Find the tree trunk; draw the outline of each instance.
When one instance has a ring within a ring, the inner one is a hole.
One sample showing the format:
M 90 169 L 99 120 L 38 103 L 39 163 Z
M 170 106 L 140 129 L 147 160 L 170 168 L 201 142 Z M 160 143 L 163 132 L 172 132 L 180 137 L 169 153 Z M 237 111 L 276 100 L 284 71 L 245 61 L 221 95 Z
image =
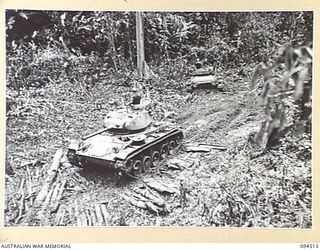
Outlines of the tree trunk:
M 130 66 L 134 65 L 133 58 L 132 49 L 131 40 L 132 42 L 131 38 L 130 27 L 128 24 L 127 28 L 128 40 L 128 52 L 129 56 Z
M 136 12 L 136 32 L 137 50 L 137 66 L 138 72 L 140 77 L 144 77 L 144 64 L 145 60 L 144 47 L 144 37 L 143 28 L 142 13 L 140 12 Z
M 110 42 L 113 55 L 113 61 L 115 69 L 118 70 L 117 55 L 117 53 L 115 43 L 114 35 L 116 31 L 115 27 L 114 26 L 114 21 L 115 23 L 113 13 L 110 13 L 110 24 L 109 22 L 111 29 L 111 31 L 109 37 L 109 42 Z
M 138 73 L 141 78 L 148 78 L 155 75 L 151 69 L 150 69 L 145 60 L 144 45 L 144 37 L 143 26 L 142 13 L 140 12 L 136 12 L 136 30 L 137 50 L 137 65 Z

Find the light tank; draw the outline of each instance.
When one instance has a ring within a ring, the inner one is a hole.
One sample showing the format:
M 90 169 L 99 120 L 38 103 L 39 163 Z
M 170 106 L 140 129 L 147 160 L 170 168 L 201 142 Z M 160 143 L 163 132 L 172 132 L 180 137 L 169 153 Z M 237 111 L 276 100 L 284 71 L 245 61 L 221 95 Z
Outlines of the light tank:
M 223 90 L 223 85 L 218 81 L 217 80 L 213 70 L 209 68 L 203 68 L 202 63 L 198 62 L 194 65 L 196 65 L 196 70 L 195 68 L 194 72 L 190 73 L 190 79 L 187 84 L 187 87 L 188 91 L 192 91 L 195 89 L 206 89 L 215 88 L 219 90 Z
M 154 125 L 148 111 L 144 110 L 122 109 L 116 111 L 112 111 L 107 114 L 104 120 L 104 128 L 89 135 L 82 137 L 81 141 L 71 143 L 68 148 L 68 157 L 71 162 L 76 164 L 81 167 L 85 167 L 93 165 L 99 167 L 113 168 L 122 172 L 134 174 L 146 172 L 153 167 L 157 167 L 161 159 L 166 158 L 169 154 L 173 154 L 179 142 L 183 137 L 182 131 L 164 123 Z

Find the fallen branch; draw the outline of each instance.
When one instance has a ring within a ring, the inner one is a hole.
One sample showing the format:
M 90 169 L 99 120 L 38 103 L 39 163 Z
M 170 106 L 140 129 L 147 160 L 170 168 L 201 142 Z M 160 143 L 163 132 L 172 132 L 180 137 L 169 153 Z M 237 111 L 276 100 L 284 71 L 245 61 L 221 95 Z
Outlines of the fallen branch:
M 53 185 L 51 189 L 49 189 L 48 193 L 46 195 L 44 202 L 42 204 L 43 209 L 47 206 L 49 205 L 51 198 L 55 188 L 55 185 Z
M 97 224 L 97 220 L 96 216 L 95 211 L 90 208 L 89 210 L 88 208 L 89 215 L 92 221 L 92 226 L 96 226 Z
M 149 181 L 145 182 L 147 186 L 148 186 L 153 189 L 161 193 L 171 193 L 169 194 L 179 193 L 179 191 L 174 188 L 162 183 L 153 181 Z
M 63 150 L 62 149 L 58 149 L 53 159 L 52 165 L 48 171 L 48 175 L 46 179 L 42 188 L 38 194 L 35 201 L 36 204 L 40 203 L 44 201 L 48 193 L 50 187 L 54 181 L 56 177 L 58 168 L 59 168 L 60 164 L 60 160 L 63 154 Z
M 21 196 L 18 215 L 17 220 L 16 218 L 15 223 L 18 223 L 20 220 L 22 218 L 25 205 L 25 193 L 23 189 Z
M 30 170 L 28 166 L 26 166 L 27 176 L 28 184 L 27 182 L 28 190 L 28 196 L 29 198 L 32 194 L 33 193 L 32 188 L 32 180 Z
M 52 203 L 56 201 L 59 191 L 60 187 L 60 184 L 58 183 L 54 186 L 55 187 L 51 189 L 53 189 L 52 195 L 50 199 L 50 203 Z
M 90 215 L 90 214 L 86 208 L 84 214 L 85 212 L 85 216 L 87 221 L 87 226 L 92 226 L 93 224 L 92 223 L 92 219 Z
M 57 196 L 53 202 L 52 208 L 51 212 L 56 212 L 60 204 L 61 203 L 59 203 L 62 198 L 65 188 L 66 184 L 66 182 L 68 181 L 64 180 L 59 187 L 59 190 Z
M 163 211 L 163 208 L 161 208 L 158 206 L 149 201 L 150 202 L 146 202 L 146 204 L 147 208 L 153 212 L 157 213 L 158 214 Z
M 163 207 L 165 204 L 164 200 L 158 196 L 157 196 L 153 194 L 149 191 L 145 189 L 144 190 L 138 189 L 136 189 L 135 192 L 141 195 L 146 198 L 153 203 L 161 207 Z
M 66 213 L 66 210 L 63 210 L 61 217 L 58 223 L 58 225 L 63 225 L 64 218 Z
M 212 150 L 210 149 L 205 147 L 193 146 L 187 146 L 185 150 L 187 152 L 209 152 Z
M 188 168 L 194 164 L 193 160 L 192 162 L 179 159 L 174 158 L 172 159 L 168 162 L 169 168 L 176 170 L 179 170 Z
M 98 226 L 102 226 L 103 224 L 103 217 L 100 206 L 97 204 L 95 204 L 94 209 L 95 209 L 95 213 L 97 218 L 97 224 Z
M 199 144 L 200 147 L 204 147 L 217 150 L 227 150 L 227 147 L 223 145 L 214 144 L 208 145 L 210 144 Z
M 75 203 L 74 206 L 74 215 L 76 219 L 76 222 L 77 226 L 82 226 L 82 224 L 83 226 L 82 221 L 80 217 L 80 213 L 77 203 Z
M 85 226 L 83 227 L 89 226 L 89 222 L 88 222 L 86 214 L 83 212 L 81 213 L 80 214 L 80 218 L 81 226 Z
M 25 179 L 22 179 L 20 183 L 19 189 L 18 193 L 21 194 L 22 194 L 23 191 L 23 187 L 25 183 Z
M 146 209 L 147 207 L 146 203 L 143 201 L 134 199 L 127 196 L 123 194 L 121 195 L 120 196 L 128 202 L 135 206 L 139 208 Z
M 61 210 L 63 209 L 58 209 L 58 210 L 55 217 L 55 225 L 60 226 L 58 225 L 63 225 L 63 222 L 66 211 L 65 209 Z
M 107 210 L 106 203 L 105 205 L 104 203 L 100 205 L 100 207 L 104 220 L 106 226 L 110 225 L 109 224 L 109 215 Z
M 186 147 L 185 151 L 188 152 L 210 152 L 212 149 L 217 150 L 223 150 L 221 151 L 227 150 L 227 147 L 220 145 L 215 145 L 199 144 L 195 144 L 193 145 L 186 145 Z
M 134 197 L 136 199 L 140 200 L 144 202 L 148 202 L 150 200 L 148 199 L 147 198 L 143 196 L 138 193 L 134 192 L 136 193 L 134 193 L 130 195 L 129 196 L 133 195 L 131 196 Z

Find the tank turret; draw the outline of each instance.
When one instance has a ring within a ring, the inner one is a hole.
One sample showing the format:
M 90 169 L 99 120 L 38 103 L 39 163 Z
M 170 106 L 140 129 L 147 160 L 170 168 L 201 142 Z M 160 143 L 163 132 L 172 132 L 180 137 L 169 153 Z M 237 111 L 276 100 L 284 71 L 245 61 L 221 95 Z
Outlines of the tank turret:
M 131 133 L 134 132 L 142 131 L 146 129 L 151 125 L 152 119 L 149 114 L 148 111 L 144 110 L 132 110 L 120 109 L 122 110 L 113 111 L 109 112 L 106 116 L 104 120 L 104 127 L 109 129 L 109 130 L 125 132 Z

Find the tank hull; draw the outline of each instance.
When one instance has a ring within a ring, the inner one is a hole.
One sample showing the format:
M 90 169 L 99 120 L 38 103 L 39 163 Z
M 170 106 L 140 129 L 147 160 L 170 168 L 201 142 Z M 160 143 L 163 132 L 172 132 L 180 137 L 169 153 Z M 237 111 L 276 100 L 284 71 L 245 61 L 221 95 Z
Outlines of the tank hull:
M 83 140 L 78 144 L 78 148 L 73 147 L 69 147 L 69 153 L 73 161 L 81 167 L 95 166 L 100 167 L 117 169 L 117 170 L 128 173 L 136 173 L 147 172 L 151 167 L 156 167 L 160 160 L 166 158 L 168 154 L 172 154 L 175 148 L 183 137 L 183 134 L 181 130 L 165 127 L 158 127 L 154 128 L 151 128 L 143 132 L 132 134 L 122 135 L 105 132 L 93 136 L 87 139 Z
M 210 89 L 215 88 L 219 90 L 222 90 L 223 88 L 222 84 L 218 82 L 217 81 L 216 77 L 210 71 L 202 69 L 198 69 L 195 73 L 191 74 L 191 77 L 187 85 L 189 89 L 187 90 L 191 91 L 195 89 Z

